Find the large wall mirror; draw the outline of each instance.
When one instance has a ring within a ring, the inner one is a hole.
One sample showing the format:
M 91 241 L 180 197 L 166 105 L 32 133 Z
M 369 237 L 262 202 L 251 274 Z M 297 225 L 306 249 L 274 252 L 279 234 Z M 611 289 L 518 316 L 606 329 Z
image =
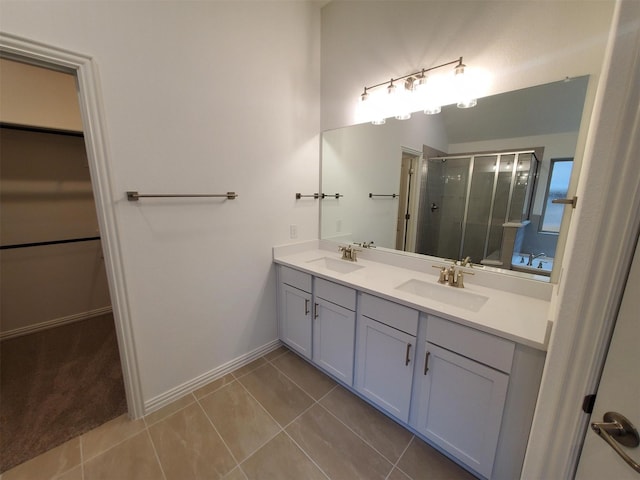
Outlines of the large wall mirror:
M 361 124 L 324 132 L 322 137 L 321 210 L 321 238 L 341 242 L 372 242 L 376 247 L 457 260 L 468 258 L 476 265 L 506 273 L 530 274 L 540 280 L 548 279 L 553 268 L 564 205 L 552 203 L 553 199 L 565 196 L 571 174 L 589 78 L 585 76 L 479 99 L 476 107 L 467 110 L 447 105 L 438 115 L 413 114 L 410 120 L 388 119 L 384 125 Z

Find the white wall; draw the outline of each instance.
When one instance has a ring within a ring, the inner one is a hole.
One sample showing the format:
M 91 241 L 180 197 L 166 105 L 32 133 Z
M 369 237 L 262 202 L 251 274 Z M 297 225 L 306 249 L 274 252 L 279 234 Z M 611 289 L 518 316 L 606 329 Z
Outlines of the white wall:
M 378 2 L 331 2 L 322 9 L 322 130 L 353 124 L 356 104 L 365 85 L 370 85 L 453 60 L 463 55 L 465 64 L 486 69 L 494 78 L 487 94 L 500 93 L 576 76 L 599 73 L 613 9 L 614 1 L 507 1 L 503 0 L 413 1 L 400 1 Z
M 108 135 L 108 153 L 114 197 L 120 199 L 115 206 L 144 402 L 148 402 L 276 338 L 275 276 L 271 261 L 271 246 L 289 241 L 289 224 L 297 224 L 299 239 L 317 239 L 317 202 L 296 202 L 293 193 L 318 190 L 319 108 L 319 8 L 308 2 L 3 2 L 2 6 L 0 26 L 3 31 L 93 56 L 99 69 L 104 113 Z M 142 200 L 138 203 L 127 202 L 123 194 L 127 189 L 150 193 L 238 192 L 239 198 L 232 201 L 204 200 Z

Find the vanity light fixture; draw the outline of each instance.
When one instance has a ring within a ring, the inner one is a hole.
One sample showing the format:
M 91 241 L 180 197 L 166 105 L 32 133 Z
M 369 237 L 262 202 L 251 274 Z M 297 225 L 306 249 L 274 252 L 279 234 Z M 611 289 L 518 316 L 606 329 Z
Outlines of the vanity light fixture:
M 467 75 L 465 75 L 465 67 L 467 66 L 462 63 L 462 58 L 461 56 L 459 63 L 455 68 L 454 73 L 454 77 L 455 87 L 458 93 L 457 108 L 470 108 L 477 105 L 477 99 L 475 98 L 469 93 L 471 85 L 469 85 L 469 80 Z
M 461 58 L 429 68 L 424 68 L 419 71 L 364 88 L 359 104 L 359 115 L 362 120 L 370 121 L 376 125 L 384 124 L 387 118 L 394 117 L 399 120 L 410 119 L 412 111 L 423 110 L 425 114 L 435 114 L 440 112 L 442 105 L 454 102 L 460 108 L 469 108 L 477 105 L 477 100 L 473 94 L 474 86 L 465 71 L 466 66 L 463 62 L 463 56 Z M 453 81 L 446 82 L 426 73 L 454 64 Z M 386 85 L 386 93 L 382 90 L 372 91 Z

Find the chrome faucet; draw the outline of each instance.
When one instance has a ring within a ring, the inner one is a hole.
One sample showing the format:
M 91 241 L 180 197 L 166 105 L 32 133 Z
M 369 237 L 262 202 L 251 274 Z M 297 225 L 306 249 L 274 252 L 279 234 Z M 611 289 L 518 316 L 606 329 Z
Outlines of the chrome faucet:
M 546 256 L 546 254 L 545 253 L 541 253 L 537 254 L 529 253 L 528 257 L 528 261 L 527 266 L 532 266 L 533 264 L 533 260 L 540 257 Z

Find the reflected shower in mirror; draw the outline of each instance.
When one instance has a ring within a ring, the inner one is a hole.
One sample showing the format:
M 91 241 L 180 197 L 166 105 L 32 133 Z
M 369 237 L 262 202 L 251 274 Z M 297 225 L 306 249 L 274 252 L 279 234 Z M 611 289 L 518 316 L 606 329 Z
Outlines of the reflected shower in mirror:
M 433 256 L 454 259 L 481 259 L 482 264 L 497 266 L 511 263 L 513 252 L 521 250 L 522 237 L 515 246 L 517 231 L 523 231 L 530 217 L 533 187 L 537 172 L 538 160 L 533 150 L 473 155 L 429 158 L 426 170 L 426 178 L 422 185 L 421 206 L 418 210 L 416 252 Z
M 322 192 L 345 192 L 340 199 L 324 198 L 321 204 L 321 238 L 344 242 L 371 242 L 380 247 L 450 259 L 470 258 L 473 263 L 489 267 L 549 276 L 552 267 L 559 233 L 543 229 L 543 219 L 548 197 L 556 191 L 548 186 L 550 165 L 574 157 L 588 82 L 587 76 L 479 99 L 477 107 L 470 110 L 445 107 L 439 115 L 414 114 L 410 120 L 402 121 L 392 119 L 383 125 L 362 124 L 324 132 L 322 140 Z

